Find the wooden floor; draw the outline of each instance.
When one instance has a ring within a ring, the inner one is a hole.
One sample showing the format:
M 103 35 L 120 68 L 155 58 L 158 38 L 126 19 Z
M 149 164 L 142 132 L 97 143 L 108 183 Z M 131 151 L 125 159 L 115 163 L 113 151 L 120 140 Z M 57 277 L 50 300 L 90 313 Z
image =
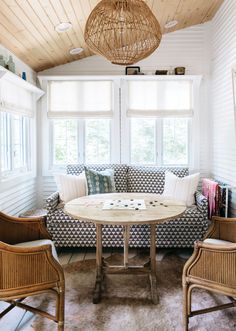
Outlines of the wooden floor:
M 32 322 L 35 316 L 31 313 L 19 308 L 15 308 L 0 320 L 0 331 L 24 331 Z M 96 258 L 95 249 L 89 248 L 80 248 L 76 249 L 68 249 L 58 250 L 58 254 L 60 262 L 63 265 L 69 264 L 77 261 L 81 261 Z M 106 258 L 114 254 L 121 253 L 124 251 L 121 249 L 114 249 L 116 248 L 108 249 L 104 248 L 103 251 L 103 256 Z M 156 257 L 157 261 L 160 260 L 173 249 L 159 249 Z M 188 258 L 192 252 L 191 250 L 179 249 L 179 255 L 184 258 Z M 129 249 L 129 258 L 131 258 L 139 253 L 140 253 L 140 249 Z M 0 311 L 4 309 L 8 305 L 0 301 Z

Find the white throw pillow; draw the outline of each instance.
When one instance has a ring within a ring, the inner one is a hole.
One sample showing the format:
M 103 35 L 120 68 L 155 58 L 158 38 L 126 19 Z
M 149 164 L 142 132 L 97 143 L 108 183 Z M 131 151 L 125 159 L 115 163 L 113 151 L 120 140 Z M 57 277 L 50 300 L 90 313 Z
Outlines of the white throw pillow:
M 200 174 L 198 173 L 181 178 L 172 173 L 167 171 L 165 174 L 165 182 L 163 196 L 183 202 L 187 205 L 185 206 L 190 206 L 194 204 L 195 200 L 194 195 L 197 189 L 199 180 Z
M 86 181 L 85 172 L 82 172 L 79 176 L 75 175 L 65 174 L 55 174 L 54 177 L 56 182 L 60 197 L 61 201 L 66 203 L 67 202 L 80 197 L 87 195 L 87 183 Z

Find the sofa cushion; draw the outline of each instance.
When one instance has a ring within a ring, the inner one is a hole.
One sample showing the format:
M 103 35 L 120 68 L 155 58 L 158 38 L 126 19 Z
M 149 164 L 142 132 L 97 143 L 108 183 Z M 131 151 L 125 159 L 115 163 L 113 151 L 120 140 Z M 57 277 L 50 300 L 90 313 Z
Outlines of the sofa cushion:
M 57 188 L 59 192 L 60 200 L 65 203 L 72 200 L 86 195 L 87 193 L 87 186 L 85 174 L 84 172 L 78 176 L 67 174 L 57 173 L 59 174 L 54 174 L 54 177 L 56 182 Z
M 127 165 L 123 164 L 101 164 L 99 165 L 86 165 L 88 168 L 92 170 L 101 171 L 108 169 L 113 169 L 114 171 L 115 184 L 116 192 L 127 192 Z M 84 167 L 85 165 L 81 164 L 78 164 L 74 165 L 68 165 L 67 168 L 67 174 L 69 174 L 78 175 L 84 171 Z
M 129 166 L 128 169 L 127 184 L 128 188 L 128 192 L 141 193 L 153 193 L 162 194 L 164 189 L 165 177 L 165 172 L 168 171 L 174 174 L 179 177 L 183 177 L 189 175 L 188 168 L 177 168 L 179 167 L 171 168 L 158 167 L 152 166 L 154 167 L 136 166 Z
M 197 190 L 200 174 L 198 173 L 187 176 L 183 178 L 181 178 L 172 173 L 173 172 L 166 171 L 165 176 L 165 180 L 163 196 L 176 200 L 182 201 L 185 205 L 189 207 L 195 203 L 195 193 Z

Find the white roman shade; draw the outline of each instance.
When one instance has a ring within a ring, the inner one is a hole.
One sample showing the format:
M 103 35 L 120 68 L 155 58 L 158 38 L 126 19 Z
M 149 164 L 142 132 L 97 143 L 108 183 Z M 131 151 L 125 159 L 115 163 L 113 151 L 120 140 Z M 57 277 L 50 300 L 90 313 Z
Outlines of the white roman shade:
M 128 82 L 128 94 L 127 117 L 158 117 L 162 118 L 169 117 L 193 117 L 193 87 L 192 81 L 179 81 L 169 80 L 171 81 L 163 80 L 153 81 L 143 80 L 132 80 Z
M 112 81 L 87 81 L 50 81 L 48 84 L 48 91 L 49 95 L 48 102 L 48 117 L 53 118 L 69 118 L 67 117 L 83 118 L 102 117 L 111 118 L 113 114 L 112 109 L 112 85 Z
M 33 117 L 34 113 L 34 97 L 33 92 L 13 83 L 13 82 L 6 80 L 2 79 L 0 86 L 0 111 L 17 114 L 18 115 L 24 115 L 29 117 Z

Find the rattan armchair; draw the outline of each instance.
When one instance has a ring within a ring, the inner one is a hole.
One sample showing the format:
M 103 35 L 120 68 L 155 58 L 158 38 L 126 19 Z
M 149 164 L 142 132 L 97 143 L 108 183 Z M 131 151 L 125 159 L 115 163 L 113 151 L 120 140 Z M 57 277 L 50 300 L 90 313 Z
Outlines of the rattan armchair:
M 188 331 L 189 318 L 201 314 L 218 310 L 229 308 L 236 306 L 236 302 L 233 297 L 236 297 L 236 218 L 228 218 L 214 217 L 210 228 L 206 235 L 204 242 L 196 242 L 193 254 L 184 266 L 183 275 L 184 311 L 184 320 L 185 330 Z M 225 295 L 229 298 L 229 303 L 218 306 L 208 308 L 195 311 L 191 311 L 192 291 L 195 288 L 199 288 Z M 210 238 L 218 239 L 214 240 Z
M 49 240 L 50 236 L 46 228 L 42 218 L 19 218 L 11 217 L 0 212 L 0 300 L 5 301 L 11 305 L 0 314 L 0 319 L 16 306 L 41 315 L 58 323 L 58 330 L 64 331 L 64 303 L 65 285 L 63 269 L 53 254 L 53 243 Z M 34 308 L 22 302 L 26 297 L 50 292 L 56 294 L 56 312 L 54 316 L 37 308 Z

